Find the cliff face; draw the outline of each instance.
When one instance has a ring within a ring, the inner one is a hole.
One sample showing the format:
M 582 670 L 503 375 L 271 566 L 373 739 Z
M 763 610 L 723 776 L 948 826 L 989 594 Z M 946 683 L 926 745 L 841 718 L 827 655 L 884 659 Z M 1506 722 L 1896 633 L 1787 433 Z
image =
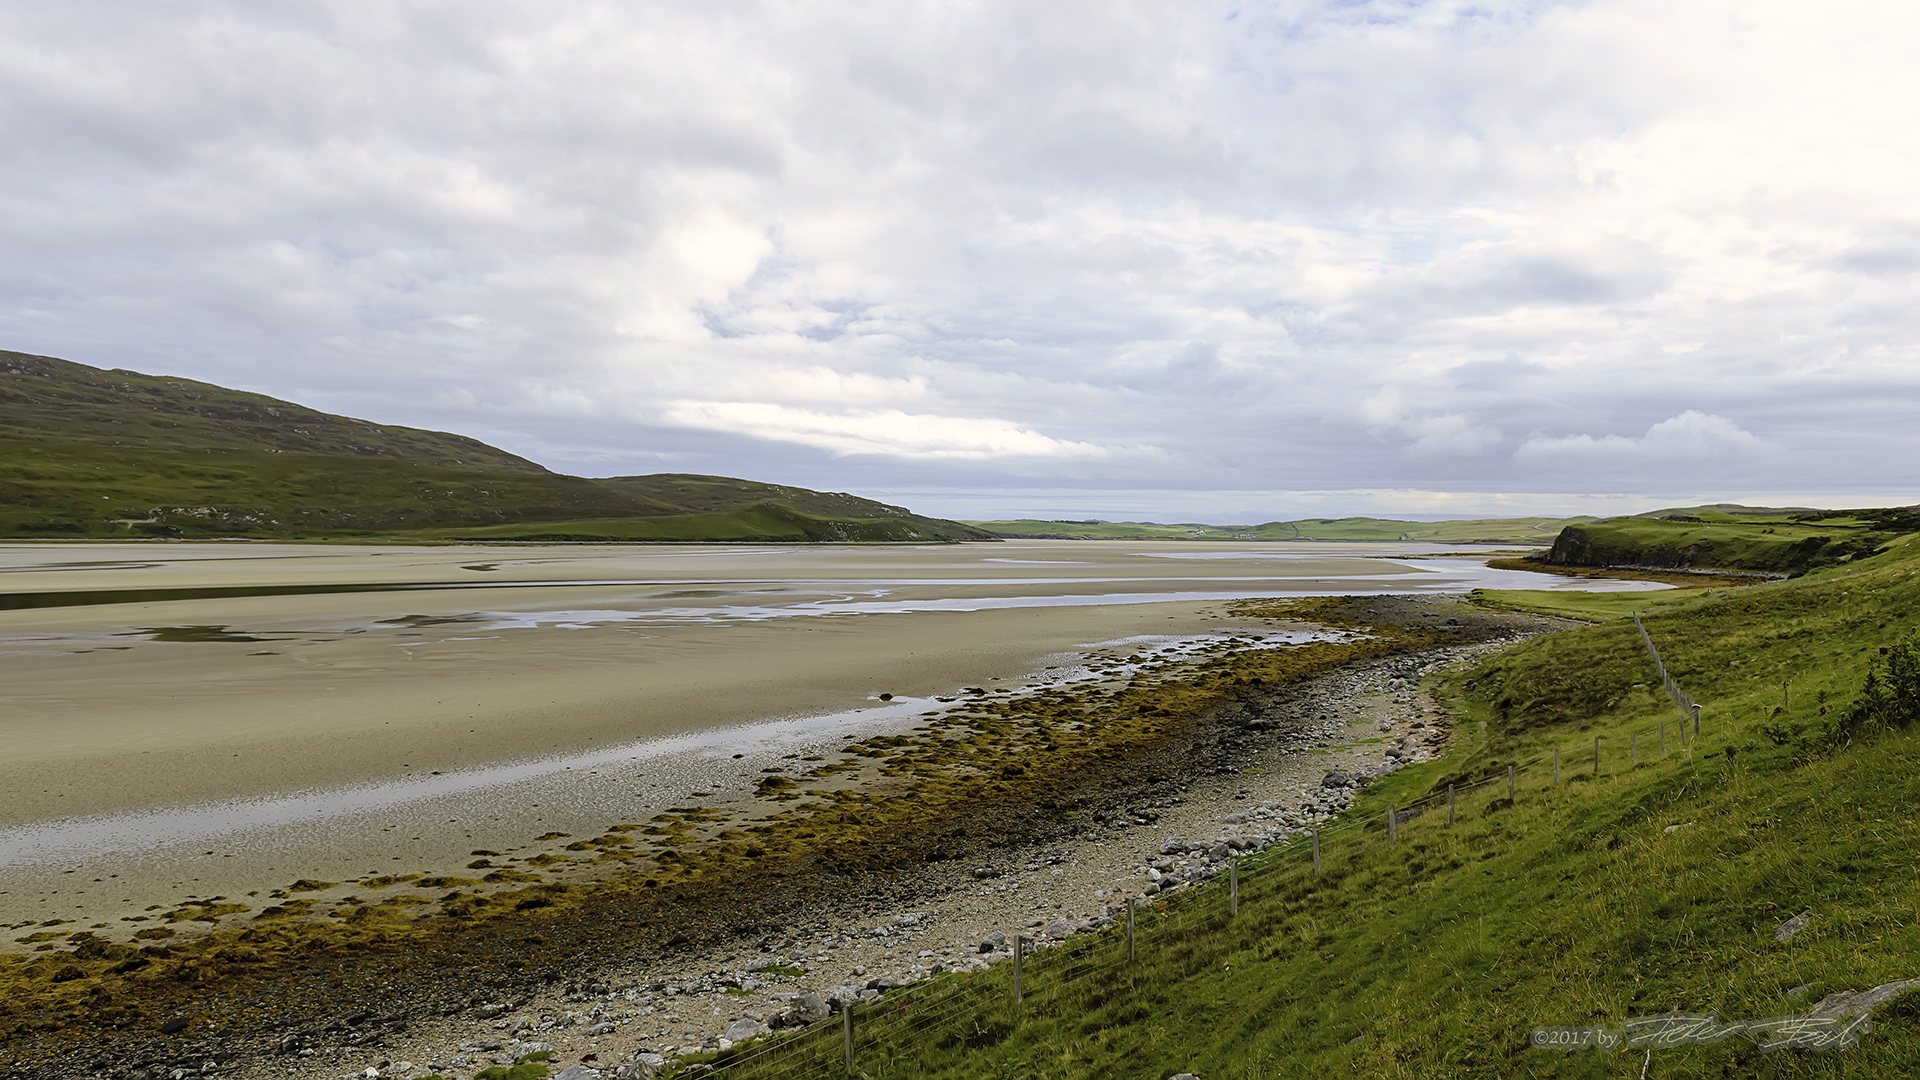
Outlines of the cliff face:
M 1901 533 L 1872 528 L 1777 522 L 1735 524 L 1643 519 L 1617 519 L 1564 528 L 1542 560 L 1553 565 L 1592 567 L 1625 566 L 1671 569 L 1722 570 L 1793 575 L 1871 554 Z
M 1668 568 L 1697 568 L 1700 556 L 1706 552 L 1699 544 L 1676 547 L 1647 546 L 1616 536 L 1609 536 L 1605 529 L 1569 526 L 1561 531 L 1543 561 L 1553 565 L 1596 567 L 1624 565 L 1658 566 Z

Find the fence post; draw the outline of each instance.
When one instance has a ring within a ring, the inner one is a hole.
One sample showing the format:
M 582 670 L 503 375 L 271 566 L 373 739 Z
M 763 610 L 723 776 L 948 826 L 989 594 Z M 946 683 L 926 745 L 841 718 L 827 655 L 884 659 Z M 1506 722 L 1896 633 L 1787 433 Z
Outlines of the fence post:
M 1594 743 L 1593 766 L 1595 775 L 1598 775 L 1600 764 L 1600 738 L 1595 736 Z
M 854 1068 L 854 1055 L 853 1032 L 852 1005 L 850 1001 L 842 1004 L 844 1050 L 846 1066 L 850 1074 Z
M 1312 839 L 1314 872 L 1317 876 L 1321 870 L 1320 849 L 1320 833 L 1317 828 L 1312 831 Z
M 1558 747 L 1554 747 L 1554 782 L 1557 787 L 1560 781 L 1560 753 Z
M 1694 729 L 1693 734 L 1698 738 L 1701 715 L 1701 709 L 1697 703 L 1690 705 L 1690 711 Z
M 1507 769 L 1508 789 L 1509 789 L 1508 800 L 1510 803 L 1514 801 L 1515 793 L 1515 773 L 1514 766 L 1510 764 Z
M 1389 807 L 1389 836 L 1390 842 L 1397 842 L 1397 810 L 1394 804 L 1390 802 Z M 1317 853 L 1317 831 L 1316 833 L 1316 855 Z
M 1238 906 L 1238 859 L 1232 859 L 1229 867 L 1230 911 L 1230 916 L 1237 916 Z
M 1132 963 L 1136 959 L 1135 938 L 1135 900 L 1132 896 L 1127 899 L 1126 917 L 1127 921 L 1127 945 L 1128 961 Z
M 1661 757 L 1664 757 L 1666 753 L 1666 746 L 1664 730 L 1664 722 L 1659 723 L 1659 744 Z
M 1455 819 L 1455 792 L 1454 785 L 1450 784 L 1448 789 L 1449 807 L 1449 826 L 1453 826 Z
M 1687 725 L 1684 720 L 1678 727 L 1680 744 L 1683 750 L 1687 749 Z
M 1630 766 L 1637 766 L 1637 733 L 1630 735 Z
M 1022 1004 L 1022 958 L 1024 951 L 1024 945 L 1021 934 L 1017 930 L 1013 937 L 1013 978 L 1012 985 L 1014 1002 L 1016 1006 Z

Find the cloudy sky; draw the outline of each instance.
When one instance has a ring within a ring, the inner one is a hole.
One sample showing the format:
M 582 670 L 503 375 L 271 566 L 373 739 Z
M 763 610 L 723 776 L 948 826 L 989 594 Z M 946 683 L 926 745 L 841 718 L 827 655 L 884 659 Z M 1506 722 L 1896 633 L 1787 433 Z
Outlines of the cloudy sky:
M 1850 505 L 1920 502 L 1920 64 L 1920 4 L 1732 0 L 1131 2 L 575 2 L 0 2 L 0 348 L 219 382 L 369 419 L 469 433 L 568 473 L 708 472 L 854 491 L 949 515 L 1258 520 L 1339 513 L 1445 516 L 1634 510 L 1709 500 Z

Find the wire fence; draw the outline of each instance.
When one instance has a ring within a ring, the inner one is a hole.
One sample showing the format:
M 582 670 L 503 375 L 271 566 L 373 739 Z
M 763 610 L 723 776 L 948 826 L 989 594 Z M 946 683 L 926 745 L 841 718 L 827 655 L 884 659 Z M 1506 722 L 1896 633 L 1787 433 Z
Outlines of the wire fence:
M 1359 842 L 1399 844 L 1403 828 L 1437 828 L 1442 811 L 1450 827 L 1465 813 L 1488 813 L 1514 805 L 1523 789 L 1543 784 L 1555 790 L 1578 772 L 1599 776 L 1607 765 L 1601 737 L 1566 754 L 1560 745 L 1474 780 L 1450 784 L 1402 805 L 1389 803 L 1384 813 L 1347 818 L 1327 827 L 1305 831 L 1254 856 L 1233 860 L 1213 878 L 1173 888 L 1165 903 L 1144 904 L 1130 897 L 1123 907 L 1110 907 L 1112 925 L 1046 945 L 1010 928 L 1011 955 L 983 972 L 948 972 L 864 1002 L 841 1001 L 837 1018 L 721 1055 L 706 1074 L 741 1080 L 762 1077 L 836 1077 L 909 1073 L 920 1054 L 995 1044 L 1012 1029 L 1022 1011 L 1074 1003 L 1090 1004 L 1127 976 L 1142 955 L 1175 956 L 1199 934 L 1229 930 L 1245 902 L 1262 904 L 1286 897 L 1289 888 L 1331 872 L 1333 860 Z M 1649 635 L 1634 619 L 1662 680 L 1686 720 L 1676 726 L 1678 751 L 1697 752 L 1700 746 L 1700 707 L 1668 676 Z M 1641 764 L 1640 739 L 1649 739 L 1648 758 L 1669 755 L 1667 722 L 1626 735 L 1628 768 Z
M 1656 670 L 1669 697 L 1685 718 L 1692 722 L 1698 735 L 1699 707 L 1691 696 L 1684 691 L 1668 673 L 1657 649 L 1641 620 L 1639 614 L 1635 613 L 1632 619 L 1653 661 Z

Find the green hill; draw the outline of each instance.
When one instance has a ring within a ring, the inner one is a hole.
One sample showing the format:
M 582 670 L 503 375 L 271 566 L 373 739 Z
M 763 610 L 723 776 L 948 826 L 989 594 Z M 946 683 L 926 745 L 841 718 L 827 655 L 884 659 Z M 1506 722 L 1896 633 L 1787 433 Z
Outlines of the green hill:
M 981 530 L 856 497 L 728 478 L 672 474 L 599 480 L 566 476 L 468 437 L 336 416 L 277 399 L 185 379 L 101 369 L 48 357 L 0 351 L 0 536 L 48 538 L 155 536 L 180 537 L 649 540 L 872 541 L 992 539 Z
M 1779 511 L 1729 507 L 1722 505 L 1573 524 L 1563 529 L 1541 561 L 1560 566 L 1628 566 L 1710 570 L 1731 570 L 1791 575 L 1867 557 L 1898 536 L 1920 530 L 1920 508 Z
M 1030 519 L 968 522 L 1003 538 L 1207 540 L 1417 541 L 1438 543 L 1547 544 L 1566 525 L 1593 521 L 1592 517 L 1487 519 L 1423 522 L 1359 517 L 1308 519 L 1251 525 L 1045 520 Z

